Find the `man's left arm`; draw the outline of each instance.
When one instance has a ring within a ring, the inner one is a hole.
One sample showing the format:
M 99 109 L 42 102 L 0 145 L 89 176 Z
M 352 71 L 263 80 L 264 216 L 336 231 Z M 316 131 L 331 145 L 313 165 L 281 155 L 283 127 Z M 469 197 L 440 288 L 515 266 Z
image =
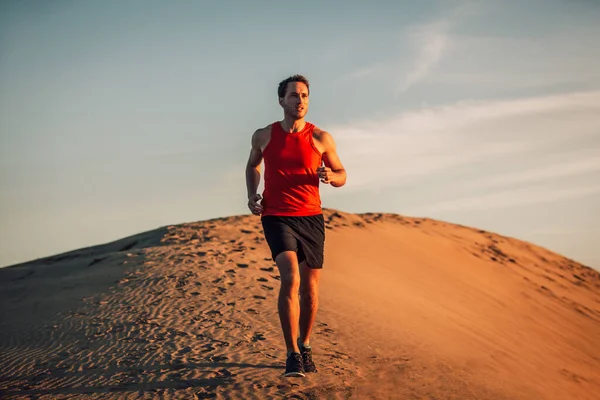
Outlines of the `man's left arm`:
M 324 148 L 323 159 L 325 166 L 320 169 L 319 175 L 322 183 L 330 184 L 335 187 L 342 187 L 346 182 L 346 171 L 341 162 L 337 153 L 336 144 L 331 134 L 325 131 L 322 132 L 321 141 Z

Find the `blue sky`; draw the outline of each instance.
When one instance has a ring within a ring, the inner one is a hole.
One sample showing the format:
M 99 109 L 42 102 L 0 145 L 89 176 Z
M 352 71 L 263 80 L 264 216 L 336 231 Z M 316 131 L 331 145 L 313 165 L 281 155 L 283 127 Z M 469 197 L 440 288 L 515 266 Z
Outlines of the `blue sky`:
M 589 0 L 531 0 L 526 2 L 458 1 L 303 1 L 2 1 L 0 9 L 0 267 L 108 241 L 165 225 L 247 213 L 244 171 L 253 131 L 282 117 L 276 96 L 277 82 L 294 73 L 306 74 L 311 83 L 311 102 L 307 119 L 332 133 L 349 175 L 344 188 L 322 187 L 323 206 L 350 212 L 380 211 L 428 217 L 481 228 L 533 242 L 599 269 L 600 265 L 600 28 L 600 3 Z

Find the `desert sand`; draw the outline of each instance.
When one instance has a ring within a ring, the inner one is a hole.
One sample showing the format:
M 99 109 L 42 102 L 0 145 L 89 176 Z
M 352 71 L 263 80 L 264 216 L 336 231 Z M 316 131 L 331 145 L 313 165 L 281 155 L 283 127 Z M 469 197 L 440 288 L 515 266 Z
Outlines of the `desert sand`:
M 316 328 L 312 338 L 314 357 L 320 372 L 301 378 L 283 378 L 285 350 L 276 309 L 279 275 L 262 235 L 259 216 L 243 215 L 164 227 L 108 243 L 0 269 L 0 397 L 8 399 L 114 398 L 331 399 L 582 399 L 599 399 L 600 387 L 600 275 L 597 271 L 534 244 L 469 227 L 433 220 L 389 214 L 350 214 L 326 208 L 326 247 Z

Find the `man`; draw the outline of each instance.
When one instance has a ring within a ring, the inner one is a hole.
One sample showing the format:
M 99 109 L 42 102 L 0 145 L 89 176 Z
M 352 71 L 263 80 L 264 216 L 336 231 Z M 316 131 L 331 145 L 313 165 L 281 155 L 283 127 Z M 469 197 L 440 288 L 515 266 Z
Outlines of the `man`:
M 278 89 L 279 103 L 283 110 L 283 119 L 255 131 L 252 136 L 250 153 L 246 169 L 246 180 L 248 195 L 248 207 L 253 214 L 260 215 L 265 237 L 279 271 L 281 280 L 278 302 L 279 317 L 287 350 L 287 355 L 285 376 L 305 376 L 305 372 L 318 372 L 312 358 L 310 339 L 318 306 L 318 289 L 320 273 L 323 266 L 325 233 L 319 188 L 319 182 L 337 187 L 343 186 L 346 181 L 346 172 L 337 154 L 334 140 L 330 134 L 305 120 L 309 102 L 309 81 L 301 75 L 294 75 L 280 82 Z M 260 166 L 263 160 L 265 165 L 264 187 L 263 196 L 257 193 L 261 175 Z

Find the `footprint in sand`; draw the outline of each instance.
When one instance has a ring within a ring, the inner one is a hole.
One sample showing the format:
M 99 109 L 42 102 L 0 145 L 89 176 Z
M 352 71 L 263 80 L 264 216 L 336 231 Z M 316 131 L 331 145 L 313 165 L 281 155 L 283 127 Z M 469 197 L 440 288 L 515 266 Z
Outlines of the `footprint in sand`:
M 237 265 L 236 263 L 237 267 L 242 268 L 248 268 L 249 266 L 249 264 L 243 263 L 237 263 Z
M 222 315 L 221 311 L 217 310 L 211 310 L 205 313 L 208 315 L 212 315 L 211 316 L 215 315 L 222 316 Z
M 176 285 L 177 288 L 180 288 L 187 285 L 189 282 L 186 278 L 183 278 L 179 279 Z
M 273 272 L 274 270 L 274 268 L 272 267 L 264 267 L 262 268 L 259 269 L 266 272 Z
M 217 370 L 215 378 L 218 379 L 228 379 L 234 376 L 235 376 L 235 374 L 226 369 L 222 369 L 218 371 Z
M 329 328 L 323 328 L 325 329 L 321 329 L 316 332 L 317 335 L 322 335 L 326 337 L 330 337 L 334 331 L 335 330 L 333 330 Z
M 266 297 L 258 295 L 256 295 L 253 296 L 255 299 L 266 300 Z
M 223 264 L 225 263 L 227 259 L 227 255 L 226 255 L 222 253 L 217 253 L 215 256 L 215 258 L 219 264 Z
M 208 358 L 209 363 L 210 362 L 219 362 L 228 361 L 229 359 L 228 357 L 224 356 L 212 356 Z
M 271 291 L 273 290 L 273 287 L 266 285 L 261 285 L 262 288 L 266 290 Z
M 252 341 L 256 342 L 257 341 L 261 341 L 266 340 L 266 338 L 263 334 L 259 332 L 255 332 L 254 336 L 252 337 Z
M 213 346 L 213 344 L 207 344 L 201 347 L 205 349 L 205 352 L 210 352 L 216 350 L 216 347 Z
M 257 281 L 262 282 L 268 282 L 268 279 L 264 278 L 260 277 L 262 278 L 258 278 Z
M 217 394 L 212 391 L 214 391 L 214 387 L 210 387 L 206 388 L 202 388 L 198 391 L 195 394 L 195 398 L 198 399 L 212 399 L 217 397 Z
M 376 355 L 374 355 L 370 357 L 371 359 L 371 363 L 387 363 L 391 360 L 389 358 L 383 357 Z

